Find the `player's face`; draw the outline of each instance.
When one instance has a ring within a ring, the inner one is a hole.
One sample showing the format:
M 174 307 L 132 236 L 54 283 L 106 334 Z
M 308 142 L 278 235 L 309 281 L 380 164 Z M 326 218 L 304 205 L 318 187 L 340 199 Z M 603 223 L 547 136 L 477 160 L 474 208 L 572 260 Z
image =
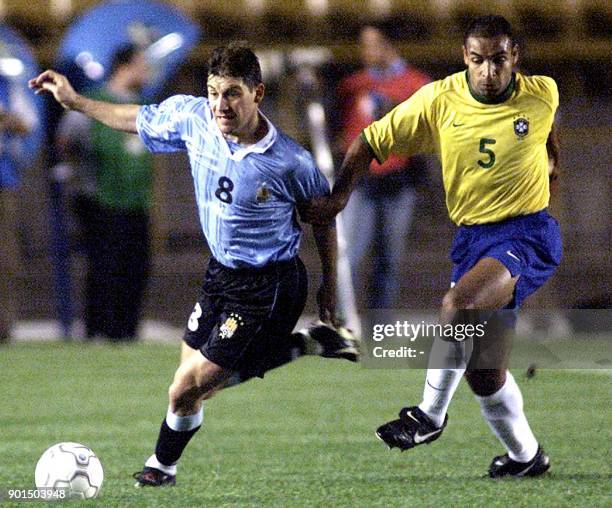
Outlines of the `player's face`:
M 504 92 L 512 77 L 512 71 L 518 60 L 518 47 L 512 44 L 511 40 L 507 36 L 489 37 L 469 37 L 463 47 L 464 62 L 467 65 L 471 88 L 478 94 L 488 98 L 494 98 Z
M 264 94 L 264 85 L 260 84 L 250 90 L 242 78 L 212 76 L 208 77 L 207 85 L 209 102 L 218 127 L 224 135 L 243 137 L 253 134 L 258 124 L 258 108 Z
M 365 65 L 369 67 L 384 67 L 386 63 L 388 48 L 388 44 L 379 30 L 373 27 L 365 27 L 360 34 L 360 46 L 362 59 Z
M 137 90 L 141 90 L 150 79 L 151 73 L 151 68 L 146 58 L 144 53 L 140 52 L 136 53 L 129 64 L 129 71 L 130 73 L 132 86 Z

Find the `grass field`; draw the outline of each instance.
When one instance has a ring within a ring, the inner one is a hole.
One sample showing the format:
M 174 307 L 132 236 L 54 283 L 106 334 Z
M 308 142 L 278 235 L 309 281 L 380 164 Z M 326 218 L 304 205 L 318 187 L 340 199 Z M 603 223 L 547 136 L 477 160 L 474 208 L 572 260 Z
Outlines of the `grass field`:
M 116 346 L 21 343 L 0 350 L 0 495 L 10 488 L 32 489 L 35 461 L 48 446 L 61 441 L 77 441 L 92 447 L 101 459 L 106 474 L 101 498 L 87 502 L 87 506 L 174 506 L 178 507 L 259 506 L 391 507 L 396 506 L 610 506 L 611 378 L 606 372 L 540 370 L 532 380 L 525 381 L 520 370 L 514 373 L 523 390 L 528 418 L 552 460 L 551 473 L 539 479 L 492 481 L 483 477 L 492 458 L 503 451 L 480 416 L 479 407 L 463 383 L 451 405 L 449 426 L 439 441 L 402 454 L 388 451 L 372 432 L 381 422 L 395 417 L 400 406 L 420 401 L 424 371 L 370 370 L 340 361 L 308 358 L 268 374 L 265 381 L 255 380 L 222 393 L 206 404 L 204 426 L 187 449 L 179 465 L 178 486 L 172 489 L 134 489 L 132 476 L 152 450 L 166 405 L 166 390 L 177 361 L 178 346 L 156 345 Z

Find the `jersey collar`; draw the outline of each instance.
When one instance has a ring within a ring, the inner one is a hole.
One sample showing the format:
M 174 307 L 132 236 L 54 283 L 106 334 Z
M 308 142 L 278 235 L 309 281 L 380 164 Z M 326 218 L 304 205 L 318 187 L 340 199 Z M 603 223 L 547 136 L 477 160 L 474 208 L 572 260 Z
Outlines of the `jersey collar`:
M 256 143 L 247 147 L 241 148 L 232 153 L 225 138 L 221 132 L 211 112 L 211 120 L 214 126 L 215 132 L 220 139 L 222 149 L 227 157 L 238 162 L 245 158 L 250 153 L 264 153 L 275 141 L 277 137 L 277 130 L 267 117 L 259 110 L 259 113 L 266 123 L 268 127 L 268 131 L 265 136 Z
M 466 69 L 465 74 L 465 78 L 467 82 L 468 88 L 471 95 L 477 102 L 484 104 L 499 104 L 504 102 L 510 98 L 516 87 L 516 75 L 513 71 L 511 79 L 506 89 L 499 96 L 492 98 L 488 98 L 480 95 L 474 92 L 470 84 L 468 72 Z

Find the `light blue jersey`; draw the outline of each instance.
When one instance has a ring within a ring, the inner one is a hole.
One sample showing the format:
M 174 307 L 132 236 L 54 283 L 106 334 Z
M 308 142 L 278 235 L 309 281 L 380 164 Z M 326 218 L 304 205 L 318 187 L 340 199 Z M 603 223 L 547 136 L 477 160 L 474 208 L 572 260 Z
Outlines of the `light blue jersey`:
M 310 153 L 293 140 L 275 128 L 266 118 L 269 133 L 257 143 L 246 148 L 227 141 L 217 126 L 206 98 L 181 95 L 176 95 L 159 104 L 141 107 L 137 119 L 137 128 L 140 137 L 151 152 L 169 152 L 183 150 L 188 152 L 201 224 L 213 257 L 229 268 L 260 267 L 272 262 L 288 260 L 297 255 L 302 231 L 297 221 L 296 204 L 310 199 L 330 194 L 328 183 L 316 166 Z

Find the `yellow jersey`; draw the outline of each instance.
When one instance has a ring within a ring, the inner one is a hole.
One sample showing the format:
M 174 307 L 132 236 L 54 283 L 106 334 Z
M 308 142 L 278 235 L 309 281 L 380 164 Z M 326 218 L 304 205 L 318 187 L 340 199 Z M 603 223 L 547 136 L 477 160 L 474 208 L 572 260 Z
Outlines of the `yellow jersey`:
M 362 138 L 367 142 L 378 162 L 383 163 L 391 153 L 408 156 L 420 153 L 434 153 L 441 161 L 447 208 L 450 218 L 457 225 L 481 224 L 501 221 L 507 218 L 536 212 L 548 207 L 549 197 L 548 159 L 546 145 L 558 104 L 558 91 L 554 79 L 544 76 L 525 76 L 519 73 L 514 74 L 506 91 L 494 101 L 476 96 L 469 87 L 467 70 L 424 86 L 410 98 L 396 107 L 384 117 L 368 126 L 362 133 Z

